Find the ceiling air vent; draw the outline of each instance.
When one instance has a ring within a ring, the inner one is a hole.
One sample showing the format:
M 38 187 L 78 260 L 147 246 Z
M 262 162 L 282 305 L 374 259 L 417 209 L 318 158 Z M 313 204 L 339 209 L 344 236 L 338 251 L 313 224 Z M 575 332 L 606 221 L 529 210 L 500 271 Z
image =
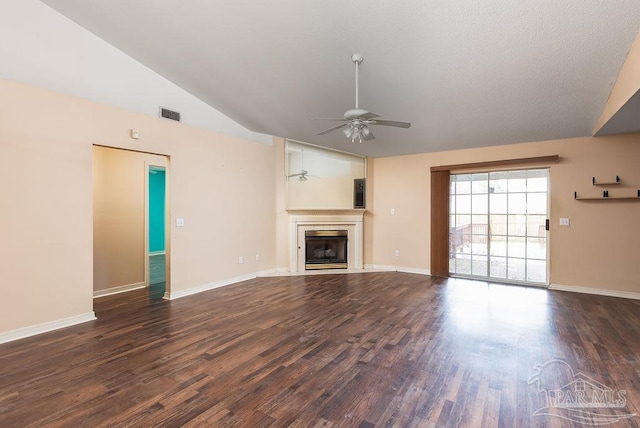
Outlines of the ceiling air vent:
M 180 122 L 180 113 L 161 107 L 160 110 L 160 115 L 161 117 Z

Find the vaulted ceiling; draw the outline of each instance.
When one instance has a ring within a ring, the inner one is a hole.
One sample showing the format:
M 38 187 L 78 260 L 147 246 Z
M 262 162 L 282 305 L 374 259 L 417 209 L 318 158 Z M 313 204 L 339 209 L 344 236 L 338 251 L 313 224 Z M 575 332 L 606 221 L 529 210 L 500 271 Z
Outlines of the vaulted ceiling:
M 251 130 L 376 157 L 592 135 L 619 72 L 640 27 L 640 0 L 543 0 L 531 1 L 487 0 L 480 2 L 457 0 L 386 0 L 277 0 L 271 1 L 227 0 L 41 0 L 53 8 Z M 355 103 L 354 66 L 350 58 L 353 53 L 361 53 L 365 59 L 360 68 L 360 106 L 387 119 L 412 122 L 411 129 L 372 127 L 376 140 L 351 144 L 339 130 L 319 137 L 319 132 L 339 123 L 310 120 L 315 117 L 339 117 Z

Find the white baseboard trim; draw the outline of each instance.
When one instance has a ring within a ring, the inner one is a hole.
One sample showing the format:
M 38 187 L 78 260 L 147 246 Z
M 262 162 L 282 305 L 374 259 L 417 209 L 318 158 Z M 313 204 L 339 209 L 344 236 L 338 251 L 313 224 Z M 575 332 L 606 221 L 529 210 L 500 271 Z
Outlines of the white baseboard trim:
M 111 295 L 130 291 L 146 287 L 144 282 L 139 282 L 141 283 L 137 283 L 120 286 L 102 290 L 98 290 L 93 292 L 93 299 Z
M 405 273 L 409 273 L 425 275 L 431 275 L 430 270 L 428 269 L 412 268 L 408 267 L 394 266 L 387 265 L 367 264 L 364 269 L 371 269 L 387 271 L 395 271 Z
M 426 269 L 415 268 L 403 267 L 397 267 L 397 271 L 399 272 L 417 274 L 423 275 L 427 275 L 427 276 L 431 275 L 430 270 Z
M 75 325 L 86 322 L 91 321 L 96 319 L 95 314 L 92 310 L 91 312 L 79 315 L 44 323 L 9 331 L 4 333 L 0 333 L 0 344 L 9 342 L 28 337 Z
M 588 294 L 631 299 L 640 300 L 640 293 L 605 289 L 584 287 L 578 286 L 573 286 L 550 283 L 549 289 L 553 290 L 564 291 Z
M 363 267 L 366 269 L 370 269 L 374 270 L 383 271 L 397 272 L 399 268 L 396 266 L 386 265 L 372 264 L 368 264 Z
M 280 273 L 289 273 L 289 268 L 274 268 L 267 270 L 261 271 L 248 274 L 223 280 L 173 292 L 165 292 L 163 298 L 166 300 L 173 300 L 184 297 L 218 288 L 253 279 L 258 277 L 273 276 Z M 383 271 L 393 271 L 425 275 L 430 275 L 429 270 L 425 269 L 379 265 L 365 265 L 363 270 L 372 269 Z
M 390 271 L 397 271 L 396 267 L 392 266 L 383 265 L 371 264 L 365 264 L 364 267 L 365 270 L 369 269 L 370 270 Z
M 163 298 L 167 300 L 173 300 L 184 297 L 222 287 L 245 281 L 257 278 L 259 276 L 267 276 L 272 275 L 277 272 L 277 269 L 270 269 L 240 276 L 202 285 L 190 288 L 173 292 L 169 291 L 165 293 Z

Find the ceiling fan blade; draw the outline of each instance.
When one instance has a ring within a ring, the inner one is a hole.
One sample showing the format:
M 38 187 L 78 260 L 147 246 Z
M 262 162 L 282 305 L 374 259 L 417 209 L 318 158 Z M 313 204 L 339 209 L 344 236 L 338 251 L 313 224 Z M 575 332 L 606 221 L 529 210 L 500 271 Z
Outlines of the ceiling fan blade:
M 311 118 L 311 120 L 317 120 L 334 121 L 347 121 L 347 119 L 343 118 Z
M 335 130 L 337 130 L 345 126 L 345 124 L 341 124 L 341 125 L 336 126 L 323 131 L 317 134 L 318 135 L 322 135 L 326 134 Z
M 378 125 L 389 126 L 404 128 L 409 128 L 411 125 L 411 123 L 407 122 L 394 121 L 384 120 L 374 120 L 373 119 L 372 124 Z

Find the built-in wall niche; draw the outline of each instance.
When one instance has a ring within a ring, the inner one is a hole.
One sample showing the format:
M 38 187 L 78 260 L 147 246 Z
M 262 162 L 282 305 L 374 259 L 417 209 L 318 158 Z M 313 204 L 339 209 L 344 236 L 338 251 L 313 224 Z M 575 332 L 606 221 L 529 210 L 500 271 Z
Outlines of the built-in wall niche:
M 287 208 L 291 210 L 318 209 L 344 210 L 357 208 L 361 209 L 365 208 L 363 194 L 366 177 L 366 157 L 323 148 L 287 139 L 285 148 L 286 158 Z

